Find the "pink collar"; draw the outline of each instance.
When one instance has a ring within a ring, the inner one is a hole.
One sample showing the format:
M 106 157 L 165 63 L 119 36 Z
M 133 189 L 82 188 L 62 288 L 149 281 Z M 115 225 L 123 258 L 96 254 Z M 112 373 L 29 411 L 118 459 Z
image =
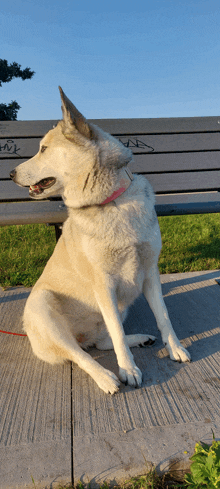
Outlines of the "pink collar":
M 98 205 L 103 205 L 108 203 L 114 200 L 127 190 L 131 183 L 131 182 L 134 178 L 130 169 L 129 168 L 125 168 L 123 169 L 125 173 L 125 174 L 123 178 L 121 178 L 120 182 L 119 186 L 120 185 L 119 189 L 115 191 L 104 201 L 100 204 Z

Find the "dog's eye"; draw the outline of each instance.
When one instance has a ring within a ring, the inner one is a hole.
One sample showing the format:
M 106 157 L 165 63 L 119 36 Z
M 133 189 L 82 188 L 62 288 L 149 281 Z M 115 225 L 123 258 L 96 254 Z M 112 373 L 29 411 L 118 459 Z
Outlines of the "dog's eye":
M 47 148 L 46 146 L 42 146 L 40 151 L 41 151 L 42 154 Z

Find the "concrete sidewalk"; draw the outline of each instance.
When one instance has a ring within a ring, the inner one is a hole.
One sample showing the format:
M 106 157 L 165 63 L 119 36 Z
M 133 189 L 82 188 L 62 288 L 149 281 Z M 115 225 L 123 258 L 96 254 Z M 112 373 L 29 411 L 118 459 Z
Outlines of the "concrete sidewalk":
M 80 479 L 83 483 L 91 482 L 92 488 L 106 480 L 113 484 L 144 473 L 153 465 L 160 471 L 172 469 L 179 470 L 187 468 L 196 442 L 200 440 L 212 443 L 212 430 L 220 440 L 220 286 L 215 282 L 215 278 L 220 278 L 220 271 L 205 271 L 161 276 L 163 292 L 173 326 L 183 345 L 189 349 L 193 363 L 181 364 L 171 361 L 163 345 L 153 316 L 143 296 L 139 297 L 131 308 L 125 326 L 126 333 L 149 333 L 158 337 L 157 343 L 151 348 L 132 348 L 135 360 L 144 375 L 142 388 L 134 389 L 122 384 L 119 393 L 113 396 L 104 394 L 87 374 L 71 363 L 54 367 L 40 361 L 34 356 L 27 338 L 0 333 L 0 489 L 34 488 L 33 478 L 37 489 L 54 488 L 70 483 L 73 477 L 76 484 Z M 16 287 L 4 291 L 0 289 L 1 330 L 22 333 L 21 324 L 22 311 L 31 289 Z M 104 366 L 117 373 L 118 369 L 114 352 L 101 352 L 92 348 L 89 353 Z

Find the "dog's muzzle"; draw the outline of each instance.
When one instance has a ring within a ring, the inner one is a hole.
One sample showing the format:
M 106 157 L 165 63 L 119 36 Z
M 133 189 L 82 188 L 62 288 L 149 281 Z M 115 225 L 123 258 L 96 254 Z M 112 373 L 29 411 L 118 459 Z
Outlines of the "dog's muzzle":
M 51 187 L 56 183 L 56 179 L 53 177 L 49 177 L 41 180 L 37 183 L 33 185 L 30 185 L 29 189 L 29 193 L 30 197 L 34 197 L 43 193 L 44 191 L 45 190 Z M 16 169 L 15 169 L 10 172 L 10 177 L 16 184 L 16 173 L 17 173 Z

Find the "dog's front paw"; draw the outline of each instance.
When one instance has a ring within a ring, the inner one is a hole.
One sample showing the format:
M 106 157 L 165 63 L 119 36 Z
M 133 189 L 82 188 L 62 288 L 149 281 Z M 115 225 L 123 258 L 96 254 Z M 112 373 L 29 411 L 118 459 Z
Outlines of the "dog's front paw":
M 119 377 L 121 381 L 127 385 L 133 386 L 136 387 L 140 387 L 142 383 L 142 374 L 139 368 L 135 365 L 131 367 L 126 369 L 119 367 Z
M 113 395 L 115 393 L 119 390 L 120 383 L 119 380 L 116 375 L 112 372 L 106 369 L 104 369 L 104 371 L 98 376 L 99 377 L 94 379 L 101 390 L 102 389 L 105 393 L 109 394 L 109 393 Z
M 169 345 L 168 343 L 165 345 L 167 348 L 171 359 L 178 362 L 189 362 L 191 361 L 191 357 L 188 351 L 182 346 L 180 342 L 179 342 L 174 345 Z

